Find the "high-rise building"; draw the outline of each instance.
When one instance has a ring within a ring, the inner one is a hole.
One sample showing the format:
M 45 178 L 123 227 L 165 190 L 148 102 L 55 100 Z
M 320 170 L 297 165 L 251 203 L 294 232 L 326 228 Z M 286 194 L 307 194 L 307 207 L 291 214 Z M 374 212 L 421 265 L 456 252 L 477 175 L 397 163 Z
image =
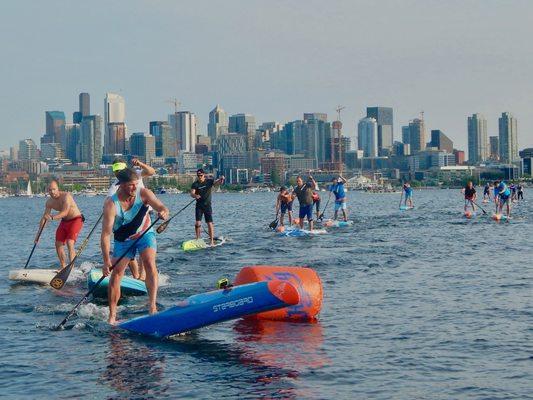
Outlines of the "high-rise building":
M 239 113 L 241 114 L 236 114 L 229 117 L 229 133 L 236 133 L 244 135 L 247 137 L 247 150 L 251 151 L 255 149 L 255 141 L 256 121 L 254 115 Z
M 430 147 L 438 148 L 438 150 L 446 151 L 448 153 L 453 153 L 453 144 L 452 140 L 447 137 L 442 131 L 438 130 L 431 130 L 431 141 L 429 144 Z
M 82 118 L 90 115 L 90 95 L 87 93 L 80 93 L 79 96 L 79 111 L 74 112 L 73 115 L 73 123 L 81 123 Z
M 228 126 L 229 122 L 227 113 L 218 105 L 209 113 L 208 134 L 209 138 L 211 139 L 211 143 L 215 143 L 218 136 L 222 134 L 228 133 Z
M 501 117 L 499 119 L 499 153 L 501 162 L 511 163 L 519 161 L 517 137 L 517 120 L 510 112 L 503 112 Z
M 490 159 L 494 161 L 498 161 L 499 159 L 499 137 L 497 136 L 491 136 L 489 137 L 490 147 L 490 156 L 489 154 Z
M 488 158 L 487 128 L 486 120 L 482 114 L 477 113 L 468 118 L 468 160 L 470 164 L 474 165 L 484 161 Z
M 151 121 L 149 124 L 149 132 L 155 139 L 155 151 L 157 157 L 177 157 L 177 142 L 172 138 L 171 133 L 171 128 L 168 122 L 164 121 Z
M 303 116 L 303 120 L 305 121 L 314 120 L 318 120 L 323 122 L 327 122 L 327 113 L 304 113 Z
M 43 143 L 41 146 L 41 159 L 44 160 L 49 160 L 60 159 L 64 158 L 64 154 L 62 148 L 62 146 L 58 143 Z
M 169 115 L 168 121 L 171 131 L 171 138 L 175 141 L 178 152 L 183 151 L 194 153 L 197 133 L 197 122 L 196 115 L 188 111 L 180 111 Z
M 64 133 L 65 119 L 65 115 L 63 111 L 45 111 L 46 125 L 46 131 L 45 135 L 41 138 L 41 143 L 61 143 L 63 138 Z
M 402 126 L 401 131 L 402 129 L 402 143 L 406 144 L 410 144 L 410 127 L 408 126 Z
M 425 123 L 423 119 L 417 118 L 409 122 L 409 141 L 411 154 L 415 154 L 419 151 L 425 150 L 426 146 L 426 132 Z
M 455 161 L 456 165 L 463 165 L 465 162 L 465 152 L 461 150 L 454 149 L 453 152 L 453 153 L 455 157 Z
M 138 132 L 132 134 L 129 140 L 130 150 L 130 155 L 137 157 L 143 162 L 150 164 L 152 160 L 156 155 L 156 137 L 152 135 L 148 135 L 143 132 Z
M 108 155 L 113 154 L 126 154 L 126 128 L 125 123 L 121 122 L 112 122 L 107 125 L 107 132 L 104 143 L 104 154 Z
M 79 162 L 85 162 L 95 167 L 101 164 L 102 156 L 102 140 L 103 120 L 100 115 L 90 115 L 82 119 L 81 126 L 81 134 L 77 151 L 77 158 Z
M 26 160 L 37 160 L 37 147 L 35 143 L 32 139 L 26 139 L 19 141 L 18 161 L 19 160 L 23 161 Z
M 109 138 L 109 131 L 111 123 L 121 123 L 125 125 L 125 101 L 123 97 L 117 94 L 113 93 L 106 93 L 104 100 L 104 116 L 105 138 Z M 108 154 L 114 154 L 112 153 L 105 153 Z
M 378 127 L 377 139 L 378 155 L 386 155 L 392 150 L 393 142 L 393 109 L 389 107 L 367 107 L 367 117 L 373 118 L 376 120 Z
M 367 117 L 362 119 L 358 122 L 358 149 L 363 151 L 363 157 L 377 157 L 378 153 L 377 142 L 377 137 L 378 127 L 376 119 L 371 117 Z
M 74 162 L 78 162 L 79 150 L 79 143 L 81 139 L 81 125 L 77 123 L 71 124 L 65 124 L 65 137 L 64 142 L 62 145 L 65 157 L 69 159 Z

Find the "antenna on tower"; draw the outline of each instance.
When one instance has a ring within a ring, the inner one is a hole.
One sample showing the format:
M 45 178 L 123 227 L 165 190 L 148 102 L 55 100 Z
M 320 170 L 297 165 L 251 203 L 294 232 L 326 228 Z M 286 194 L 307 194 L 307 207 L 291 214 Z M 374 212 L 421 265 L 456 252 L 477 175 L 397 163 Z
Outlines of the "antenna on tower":
M 177 113 L 180 105 L 181 105 L 181 102 L 178 101 L 177 98 L 171 98 L 171 99 L 166 101 L 166 103 L 169 103 L 174 105 L 175 113 Z

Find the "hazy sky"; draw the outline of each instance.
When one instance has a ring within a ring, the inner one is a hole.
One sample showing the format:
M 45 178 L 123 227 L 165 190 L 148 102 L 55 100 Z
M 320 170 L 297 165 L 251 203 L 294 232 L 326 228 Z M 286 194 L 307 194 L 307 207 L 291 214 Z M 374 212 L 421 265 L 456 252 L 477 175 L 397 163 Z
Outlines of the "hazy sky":
M 401 127 L 424 110 L 428 130 L 441 129 L 456 142 L 456 147 L 466 148 L 466 117 L 478 111 L 487 117 L 489 135 L 498 135 L 498 116 L 504 111 L 511 111 L 518 118 L 519 148 L 533 146 L 533 23 L 533 1 L 373 1 L 252 1 L 159 1 L 155 0 L 97 1 L 16 0 L 0 2 L 0 120 L 0 150 L 28 137 L 38 141 L 45 129 L 44 110 L 65 110 L 69 123 L 78 105 L 78 93 L 85 90 L 91 94 L 91 112 L 102 114 L 105 91 L 115 91 L 125 96 L 128 132 L 147 131 L 149 120 L 164 120 L 172 108 L 167 99 L 177 97 L 182 103 L 182 108 L 196 113 L 200 119 L 200 132 L 205 134 L 209 111 L 218 103 L 229 113 L 253 113 L 259 122 L 274 120 L 284 122 L 302 118 L 303 112 L 327 112 L 333 120 L 337 104 L 347 106 L 342 115 L 346 134 L 355 135 L 356 121 L 364 116 L 367 106 L 380 105 L 394 107 L 395 138 L 401 137 Z

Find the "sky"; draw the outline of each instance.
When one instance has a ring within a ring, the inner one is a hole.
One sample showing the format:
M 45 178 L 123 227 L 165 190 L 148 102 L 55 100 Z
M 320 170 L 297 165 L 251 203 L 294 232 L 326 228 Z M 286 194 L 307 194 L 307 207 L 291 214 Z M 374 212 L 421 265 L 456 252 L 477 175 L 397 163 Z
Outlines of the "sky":
M 103 101 L 106 91 L 120 93 L 126 100 L 126 121 L 129 132 L 147 131 L 150 120 L 165 120 L 174 107 L 166 100 L 178 98 L 182 109 L 194 112 L 200 119 L 199 133 L 207 133 L 208 112 L 218 103 L 229 113 L 252 113 L 259 123 L 266 121 L 286 122 L 302 118 L 303 112 L 326 112 L 333 121 L 337 105 L 346 106 L 341 115 L 345 134 L 354 138 L 357 121 L 365 116 L 367 106 L 393 106 L 395 139 L 401 138 L 401 127 L 424 111 L 427 130 L 440 129 L 454 141 L 457 148 L 467 148 L 467 116 L 477 112 L 486 115 L 489 135 L 498 135 L 498 118 L 504 110 L 513 113 L 518 121 L 519 148 L 533 147 L 533 43 L 533 1 L 455 0 L 393 1 L 237 0 L 211 1 L 141 0 L 41 1 L 18 0 L 0 3 L 0 121 L 0 149 L 6 149 L 25 138 L 33 138 L 37 143 L 45 132 L 45 110 L 64 110 L 69 123 L 78 106 L 78 93 L 89 92 L 91 96 L 91 113 L 103 114 Z

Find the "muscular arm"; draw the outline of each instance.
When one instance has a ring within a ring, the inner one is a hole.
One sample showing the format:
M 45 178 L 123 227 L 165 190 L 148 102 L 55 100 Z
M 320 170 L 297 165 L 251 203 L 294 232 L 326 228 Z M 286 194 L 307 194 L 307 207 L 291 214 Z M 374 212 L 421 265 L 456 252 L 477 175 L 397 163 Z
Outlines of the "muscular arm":
M 195 189 L 191 189 L 190 192 L 191 197 L 195 199 L 199 199 L 199 197 L 196 193 L 196 190 Z
M 151 206 L 155 210 L 157 211 L 160 218 L 164 220 L 168 218 L 169 212 L 168 208 L 157 198 L 151 190 L 143 188 L 141 191 L 141 197 L 144 203 Z
M 344 183 L 348 182 L 347 181 L 342 175 L 339 175 L 339 177 L 342 181 Z
M 105 269 L 111 266 L 110 251 L 111 248 L 110 243 L 110 239 L 112 231 L 115 214 L 115 209 L 114 204 L 111 199 L 107 198 L 104 204 L 103 216 L 101 238 L 100 242 L 104 266 L 104 275 L 105 273 Z M 109 272 L 107 270 L 107 275 Z
M 223 184 L 225 180 L 225 178 L 226 177 L 222 176 L 220 178 L 214 181 L 213 185 L 216 186 Z
M 54 219 L 59 219 L 63 218 L 67 216 L 69 212 L 71 204 L 72 204 L 73 200 L 72 196 L 68 193 L 67 193 L 62 203 L 61 210 L 61 211 L 54 215 Z
M 142 174 L 141 172 L 142 177 L 147 177 L 151 176 L 155 174 L 155 169 L 152 167 L 144 163 L 137 159 L 134 165 L 135 165 L 141 168 L 142 172 Z

